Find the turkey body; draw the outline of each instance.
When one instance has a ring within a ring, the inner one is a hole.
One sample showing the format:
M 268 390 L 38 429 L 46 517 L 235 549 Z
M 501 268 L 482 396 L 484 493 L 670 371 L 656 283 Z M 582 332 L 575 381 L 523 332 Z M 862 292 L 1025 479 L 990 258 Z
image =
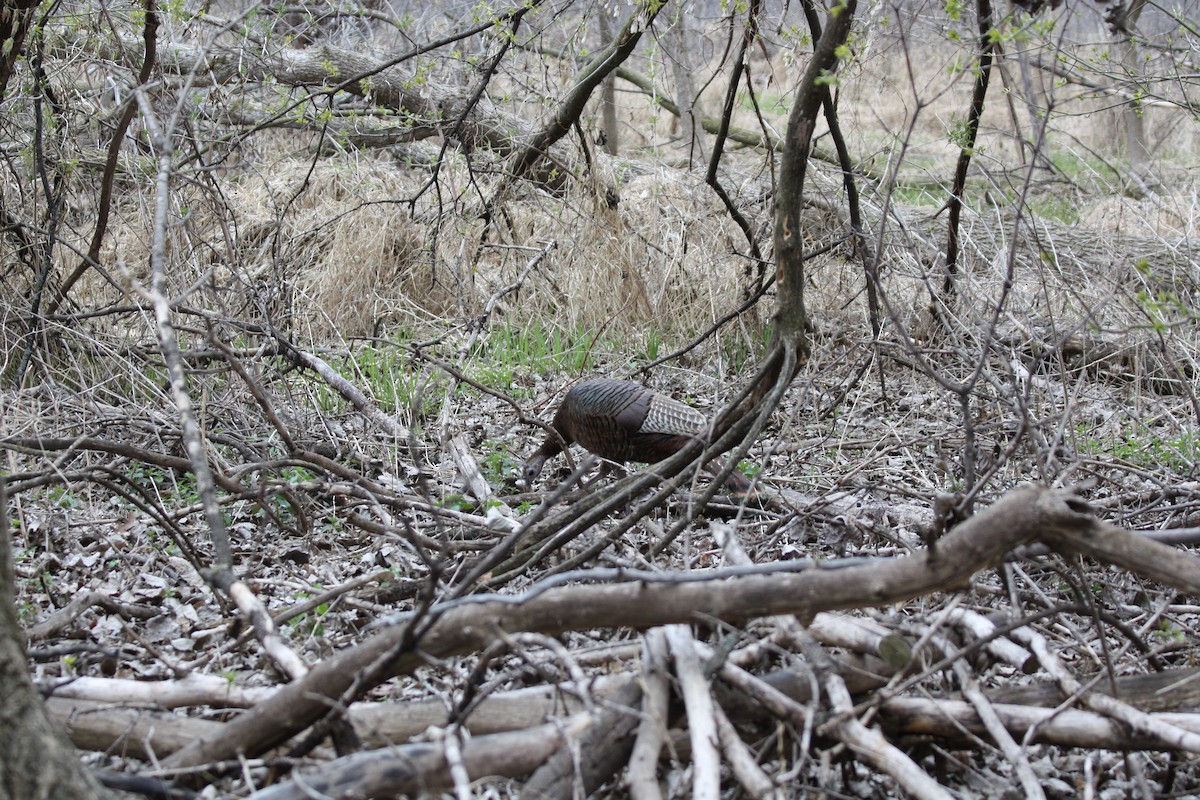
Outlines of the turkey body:
M 582 382 L 569 391 L 557 410 L 552 425 L 567 444 L 577 443 L 601 458 L 621 464 L 630 461 L 652 463 L 660 461 L 676 453 L 692 441 L 706 437 L 709 426 L 705 416 L 692 407 L 631 381 L 603 378 Z M 551 434 L 525 464 L 523 474 L 528 487 L 539 476 L 546 461 L 562 452 L 562 444 Z M 725 481 L 735 491 L 747 491 L 750 483 L 735 469 Z M 719 462 L 712 462 L 705 467 L 711 472 L 719 471 Z

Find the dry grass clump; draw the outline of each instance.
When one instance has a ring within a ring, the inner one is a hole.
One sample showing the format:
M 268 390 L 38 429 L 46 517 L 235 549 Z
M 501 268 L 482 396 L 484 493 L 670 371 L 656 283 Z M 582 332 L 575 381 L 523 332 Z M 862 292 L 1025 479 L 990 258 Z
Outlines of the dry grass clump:
M 1170 238 L 1195 238 L 1200 232 L 1200 203 L 1197 199 L 1196 185 L 1176 184 L 1171 193 L 1141 198 L 1132 198 L 1121 195 L 1109 195 L 1095 199 L 1081 215 L 1081 226 L 1111 233 L 1138 236 L 1160 236 Z
M 384 327 L 440 318 L 452 309 L 457 286 L 430 266 L 431 227 L 412 219 L 407 201 L 428 176 L 399 168 L 383 155 L 320 159 L 315 162 L 294 155 L 295 137 L 282 135 L 261 150 L 262 168 L 240 173 L 236 180 L 222 183 L 219 194 L 179 180 L 173 191 L 173 212 L 167 246 L 169 290 L 185 294 L 193 307 L 215 307 L 235 318 L 269 313 L 275 324 L 314 341 L 369 335 Z M 124 199 L 106 243 L 104 262 L 122 265 L 135 279 L 147 280 L 152 226 L 150 197 Z M 90 306 L 100 304 L 113 289 L 92 274 L 77 295 Z
M 525 189 L 505 195 L 494 208 L 490 225 L 483 222 L 483 202 L 494 194 L 496 184 L 483 160 L 450 159 L 438 174 L 439 186 L 421 194 L 430 174 L 381 157 L 327 158 L 314 163 L 279 151 L 263 155 L 270 167 L 244 174 L 215 201 L 207 196 L 180 197 L 180 206 L 191 200 L 185 224 L 173 231 L 170 252 L 175 290 L 206 288 L 197 279 L 210 269 L 219 301 L 229 313 L 244 313 L 242 303 L 263 308 L 305 338 L 317 341 L 372 335 L 474 317 L 492 296 L 515 283 L 534 254 L 551 241 L 557 245 L 516 292 L 504 296 L 502 309 L 512 318 L 575 330 L 694 332 L 737 303 L 749 276 L 743 236 L 696 174 L 656 169 L 620 186 L 618 178 L 579 184 L 562 197 Z M 126 264 L 148 264 L 150 219 L 143 206 L 143 223 L 115 230 L 109 256 Z M 608 201 L 610 186 L 619 198 L 614 208 Z
M 693 174 L 658 170 L 638 177 L 621 187 L 619 205 L 615 210 L 598 204 L 579 219 L 580 226 L 571 231 L 570 247 L 562 250 L 556 282 L 565 297 L 575 300 L 564 308 L 566 324 L 579 328 L 594 328 L 612 324 L 619 330 L 652 326 L 661 331 L 683 332 L 699 330 L 739 301 L 748 264 L 735 253 L 745 250 L 745 240 L 722 209 L 716 196 Z
M 483 202 L 494 194 L 495 184 L 481 155 L 471 165 L 452 157 L 438 173 L 439 187 L 420 194 L 431 175 L 378 155 L 309 160 L 295 156 L 295 137 L 285 134 L 260 150 L 260 169 L 243 173 L 216 193 L 179 181 L 173 188 L 173 211 L 167 246 L 169 291 L 195 307 L 216 307 L 233 318 L 269 313 L 276 325 L 311 341 L 330 341 L 472 319 L 490 298 L 515 283 L 535 253 L 553 241 L 556 246 L 516 292 L 505 295 L 500 309 L 512 319 L 575 331 L 693 333 L 738 303 L 751 275 L 744 238 L 697 174 L 657 168 L 622 184 L 617 176 L 578 185 L 562 197 L 525 189 L 508 194 L 496 205 L 490 226 L 482 220 Z M 152 196 L 134 195 L 120 198 L 102 258 L 117 273 L 148 281 L 152 223 Z M 120 300 L 116 289 L 94 272 L 72 294 L 80 303 L 93 307 Z M 610 206 L 610 187 L 618 199 Z
M 407 315 L 425 317 L 445 311 L 449 294 L 427 278 L 422 266 L 423 234 L 411 220 L 403 200 L 413 192 L 415 182 L 383 159 L 356 159 L 352 162 L 335 160 L 278 162 L 269 173 L 244 178 L 230 202 L 232 213 L 247 234 L 242 250 L 248 259 L 260 259 L 261 268 L 273 261 L 271 273 L 283 279 L 293 290 L 294 320 L 302 324 L 312 338 L 361 336 L 373 333 L 382 319 Z M 267 239 L 278 236 L 278 244 Z

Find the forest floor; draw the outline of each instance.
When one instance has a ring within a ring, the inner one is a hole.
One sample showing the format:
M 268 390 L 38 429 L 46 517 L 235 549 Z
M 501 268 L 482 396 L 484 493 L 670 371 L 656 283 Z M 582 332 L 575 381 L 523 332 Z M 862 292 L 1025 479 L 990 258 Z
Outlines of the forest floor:
M 492 505 L 521 520 L 570 472 L 562 459 L 546 470 L 535 493 L 518 486 L 519 466 L 544 434 L 520 422 L 505 401 L 439 380 L 416 414 L 412 441 L 394 440 L 342 403 L 322 411 L 312 376 L 271 367 L 270 359 L 259 367 L 277 414 L 303 448 L 330 455 L 348 474 L 324 474 L 302 459 L 264 462 L 259 490 L 224 502 L 236 565 L 302 659 L 314 664 L 362 641 L 372 623 L 413 607 L 433 579 L 442 587 L 500 540 L 483 517 Z M 892 558 L 922 551 L 942 527 L 936 516 L 962 497 L 964 429 L 959 400 L 917 370 L 855 332 L 818 324 L 811 358 L 741 465 L 761 486 L 758 501 L 719 498 L 673 538 L 666 533 L 692 515 L 698 497 L 686 487 L 580 567 L 691 572 L 730 564 L 714 533 L 731 529 L 753 562 Z M 61 619 L 30 639 L 34 675 L 45 687 L 69 687 L 83 677 L 171 682 L 192 673 L 220 676 L 238 690 L 273 686 L 260 649 L 240 635 L 196 569 L 209 558 L 193 479 L 175 470 L 82 445 L 57 461 L 59 474 L 79 479 L 19 493 L 15 499 L 19 608 L 27 625 Z M 1024 399 L 998 389 L 990 403 L 974 405 L 974 469 L 989 480 L 974 502 L 982 507 L 1027 480 L 1072 488 L 1104 519 L 1130 529 L 1195 528 L 1200 522 L 1195 413 L 1189 393 L 1164 394 L 1120 369 L 1058 363 L 1056 367 L 998 363 Z M 944 631 L 951 648 L 966 643 L 940 626 L 951 608 L 1012 621 L 1028 616 L 1078 677 L 1132 675 L 1195 664 L 1200 606 L 1120 569 L 1039 554 L 975 576 L 968 588 L 878 607 L 866 603 L 858 615 L 914 644 Z M 371 691 L 369 700 L 457 708 L 467 692 L 497 695 L 563 680 L 568 664 L 596 677 L 638 669 L 638 638 L 627 630 L 592 629 L 525 645 L 482 668 L 478 656 L 453 657 Z M 89 435 L 167 455 L 180 453 L 161 411 L 104 408 L 93 399 L 49 383 L 4 395 L 6 434 Z M 1036 745 L 1029 748 L 1031 766 L 1051 797 L 1075 797 L 1082 779 L 1106 797 L 1149 786 L 1158 797 L 1200 792 L 1200 773 L 1164 754 Z M 892 797 L 895 787 L 877 772 L 820 747 L 812 758 L 799 751 L 801 730 L 784 735 L 749 718 L 738 724 L 774 774 L 788 773 L 789 797 L 820 791 L 863 797 Z M 1002 796 L 1014 780 L 1010 765 L 964 743 L 899 733 L 896 741 L 958 796 Z M 249 467 L 272 450 L 243 390 L 229 383 L 207 397 L 212 440 L 223 461 L 239 453 Z M 594 351 L 580 373 L 516 374 L 507 388 L 527 415 L 548 421 L 558 399 L 579 376 L 625 374 L 633 364 L 623 353 Z M 710 413 L 728 400 L 745 371 L 718 373 L 692 356 L 694 367 L 665 366 L 655 371 L 651 385 Z M 715 627 L 702 638 L 734 649 L 737 663 L 762 671 L 787 671 L 792 658 L 783 647 L 765 648 L 770 626 Z M 520 592 L 606 537 L 619 513 L 508 576 L 501 593 Z M 1045 684 L 1047 677 L 998 659 L 975 657 L 970 671 L 986 690 Z M 365 527 L 356 520 L 366 510 L 344 498 L 354 477 L 413 502 Z M 471 495 L 444 441 L 459 435 L 495 494 L 481 502 Z M 938 670 L 906 685 L 906 697 L 954 697 L 960 687 L 949 674 Z M 98 592 L 116 605 L 60 612 L 72 600 Z M 406 527 L 425 536 L 426 548 L 402 533 Z M 559 501 L 568 508 L 581 497 L 574 491 Z M 911 664 L 937 661 L 936 649 Z M 38 470 L 15 467 L 16 480 Z

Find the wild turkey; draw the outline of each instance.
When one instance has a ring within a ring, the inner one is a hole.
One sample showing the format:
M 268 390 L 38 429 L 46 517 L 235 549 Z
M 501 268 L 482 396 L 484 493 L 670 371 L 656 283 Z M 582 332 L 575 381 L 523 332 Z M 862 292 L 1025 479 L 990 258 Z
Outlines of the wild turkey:
M 600 457 L 619 464 L 629 461 L 654 463 L 673 455 L 694 439 L 705 437 L 709 427 L 705 416 L 690 406 L 630 381 L 602 378 L 579 383 L 569 391 L 557 410 L 552 424 L 568 445 L 575 442 Z M 524 465 L 523 475 L 528 488 L 540 474 L 546 460 L 560 454 L 563 446 L 551 434 Z M 736 468 L 725 481 L 729 488 L 740 493 L 750 490 L 750 483 Z M 717 460 L 704 466 L 710 473 L 717 474 L 722 466 Z

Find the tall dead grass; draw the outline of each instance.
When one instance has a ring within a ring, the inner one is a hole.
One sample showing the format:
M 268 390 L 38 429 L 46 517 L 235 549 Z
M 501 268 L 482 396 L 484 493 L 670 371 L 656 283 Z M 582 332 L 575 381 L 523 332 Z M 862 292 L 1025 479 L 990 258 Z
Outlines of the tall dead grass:
M 475 318 L 492 297 L 504 293 L 496 312 L 510 322 L 636 337 L 648 333 L 684 337 L 702 329 L 742 301 L 755 273 L 743 235 L 702 180 L 702 158 L 688 171 L 689 143 L 650 96 L 622 92 L 621 121 L 629 135 L 617 160 L 593 152 L 593 170 L 559 196 L 526 185 L 505 194 L 485 222 L 485 202 L 495 194 L 504 162 L 480 151 L 468 160 L 453 151 L 431 187 L 429 167 L 407 165 L 397 151 L 330 150 L 312 158 L 313 136 L 263 130 L 248 145 L 240 163 L 209 182 L 176 181 L 170 247 L 172 288 L 180 296 L 231 315 L 265 314 L 300 337 L 317 342 L 461 325 Z M 886 180 L 866 189 L 876 235 L 891 180 L 924 182 L 945 194 L 957 152 L 949 134 L 966 109 L 972 77 L 956 60 L 964 51 L 923 42 L 920 60 L 881 39 L 863 42 L 863 56 L 847 66 L 838 89 L 839 111 L 854 157 Z M 1111 144 L 1114 112 L 1100 112 L 1103 100 L 1068 95 L 1045 80 L 1029 104 L 1004 102 L 998 88 L 986 114 L 975 163 L 992 179 L 998 206 L 968 209 L 963 304 L 982 308 L 995 297 L 996 271 L 1007 246 L 1005 203 L 1021 179 L 1022 136 L 1031 136 L 1038 105 L 1058 104 L 1047 147 L 1076 153 L 1083 171 L 1094 147 Z M 907 210 L 899 194 L 891 199 L 899 211 L 886 222 L 883 273 L 896 308 L 915 319 L 926 306 L 945 232 L 936 208 Z M 1195 235 L 1195 176 L 1184 176 L 1141 205 L 1089 193 L 1101 184 L 1075 185 L 1082 224 L 1105 232 L 1187 238 Z M 1092 253 L 1059 253 L 1058 264 L 1090 263 L 1103 278 L 1095 292 L 1081 289 L 1078 275 L 1049 269 L 1032 244 L 1023 251 L 1016 295 L 1030 314 L 1062 313 L 1068 296 L 1079 316 L 1095 311 L 1126 272 L 1106 276 Z M 848 261 L 844 248 L 810 262 L 810 312 L 866 331 L 861 265 Z M 145 275 L 151 229 L 149 186 L 123 186 L 103 262 Z M 729 149 L 720 174 L 767 247 L 770 243 L 769 169 L 762 152 Z M 755 68 L 764 88 L 761 120 L 748 104 L 738 105 L 736 124 L 783 131 L 789 106 L 788 77 L 799 73 L 794 53 L 780 47 Z M 814 212 L 809 239 L 816 248 L 845 235 L 844 218 Z M 83 308 L 116 302 L 120 292 L 93 274 L 76 297 Z M 808 187 L 833 208 L 845 208 L 837 176 L 825 170 Z M 1147 111 L 1153 140 L 1181 128 L 1175 116 L 1155 108 Z M 532 255 L 551 241 L 557 247 L 516 287 Z M 427 143 L 410 146 L 426 164 L 439 148 Z M 548 89 L 566 79 L 548 63 L 543 77 Z M 715 109 L 721 80 L 709 84 L 704 103 Z M 87 220 L 80 218 L 78 247 L 86 244 Z
M 505 197 L 496 208 L 491 227 L 482 222 L 483 204 L 475 190 L 494 191 L 495 183 L 455 158 L 439 176 L 439 186 L 410 205 L 428 180 L 428 174 L 403 170 L 387 159 L 359 159 L 353 164 L 278 160 L 267 174 L 241 177 L 228 197 L 227 212 L 241 232 L 241 283 L 248 288 L 262 284 L 264 275 L 292 283 L 292 316 L 312 338 L 369 336 L 397 328 L 461 322 L 479 313 L 490 297 L 515 284 L 532 255 L 551 241 L 556 246 L 518 290 L 504 296 L 500 312 L 512 321 L 620 334 L 654 327 L 659 332 L 684 333 L 701 328 L 737 303 L 746 281 L 741 236 L 712 193 L 696 176 L 658 168 L 620 187 L 616 209 L 587 182 L 562 197 L 528 190 Z

